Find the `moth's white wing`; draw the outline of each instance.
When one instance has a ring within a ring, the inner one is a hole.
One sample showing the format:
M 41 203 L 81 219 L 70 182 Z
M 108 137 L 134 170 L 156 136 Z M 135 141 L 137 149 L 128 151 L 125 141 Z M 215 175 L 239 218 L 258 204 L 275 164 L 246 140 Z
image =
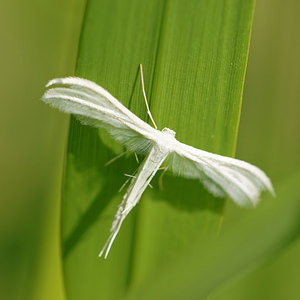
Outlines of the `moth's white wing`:
M 150 152 L 139 167 L 136 176 L 132 179 L 130 184 L 126 192 L 115 216 L 111 229 L 110 228 L 111 233 L 107 241 L 101 251 L 99 255 L 100 257 L 105 251 L 105 258 L 106 258 L 115 239 L 119 231 L 122 224 L 126 217 L 132 209 L 139 201 L 143 193 L 155 175 L 158 169 L 167 156 L 168 154 L 168 150 L 162 149 L 156 145 L 154 145 Z
M 176 141 L 174 145 L 174 150 L 170 153 L 169 160 L 170 167 L 175 174 L 183 177 L 199 179 L 208 190 L 213 194 L 221 197 L 228 196 L 240 206 L 254 206 L 259 200 L 260 193 L 264 190 L 268 190 L 274 195 L 273 187 L 270 180 L 262 170 L 250 164 L 240 160 L 211 153 L 192 147 Z
M 128 148 L 139 153 L 147 151 L 152 146 L 152 142 L 155 135 L 156 130 L 136 116 L 108 92 L 97 84 L 86 79 L 74 77 L 52 79 L 47 85 L 48 90 L 44 94 L 42 98 L 43 101 L 64 112 L 74 114 L 83 124 L 98 127 L 103 127 L 118 141 L 123 144 Z

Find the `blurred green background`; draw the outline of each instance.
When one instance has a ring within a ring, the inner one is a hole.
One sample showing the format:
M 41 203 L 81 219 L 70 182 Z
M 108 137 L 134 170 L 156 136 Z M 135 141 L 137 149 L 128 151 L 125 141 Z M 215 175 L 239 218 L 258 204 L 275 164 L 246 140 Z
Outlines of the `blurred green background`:
M 2 1 L 0 5 L 1 59 L 1 101 L 0 194 L 0 299 L 64 299 L 59 252 L 59 201 L 65 143 L 68 125 L 68 116 L 60 114 L 41 103 L 39 99 L 43 92 L 45 83 L 51 78 L 73 74 L 76 59 L 77 47 L 85 1 L 81 0 L 48 1 L 36 0 L 24 1 L 17 0 L 8 2 Z M 244 93 L 236 157 L 250 162 L 264 169 L 275 183 L 283 180 L 300 169 L 300 140 L 299 136 L 300 122 L 299 80 L 300 60 L 300 21 L 299 16 L 300 2 L 296 0 L 262 0 L 257 2 Z M 214 299 L 298 299 L 300 295 L 300 241 L 275 259 L 251 274 L 247 274 L 224 286 L 210 298 Z M 228 203 L 224 221 L 224 229 L 249 212 Z

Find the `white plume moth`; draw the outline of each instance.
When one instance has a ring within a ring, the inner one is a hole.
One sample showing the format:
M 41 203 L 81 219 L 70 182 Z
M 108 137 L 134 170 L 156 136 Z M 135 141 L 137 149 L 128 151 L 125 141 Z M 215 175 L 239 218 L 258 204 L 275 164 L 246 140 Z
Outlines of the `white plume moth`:
M 271 182 L 262 170 L 244 161 L 207 152 L 182 143 L 176 140 L 174 131 L 167 128 L 158 131 L 149 109 L 144 88 L 142 65 L 140 67 L 143 92 L 148 113 L 155 128 L 140 119 L 103 88 L 95 83 L 85 79 L 73 77 L 60 78 L 51 80 L 47 85 L 47 90 L 42 97 L 43 101 L 66 113 L 74 114 L 83 124 L 106 129 L 112 136 L 116 140 L 132 151 L 139 153 L 147 153 L 146 157 L 139 167 L 136 174 L 132 179 L 114 218 L 110 232 L 110 235 L 99 256 L 104 253 L 106 258 L 124 220 L 131 210 L 138 202 L 147 187 L 163 162 L 168 158 L 169 166 L 173 173 L 182 177 L 197 179 L 214 195 L 220 197 L 228 196 L 240 206 L 254 206 L 258 202 L 261 191 L 268 190 L 274 195 L 274 191 Z

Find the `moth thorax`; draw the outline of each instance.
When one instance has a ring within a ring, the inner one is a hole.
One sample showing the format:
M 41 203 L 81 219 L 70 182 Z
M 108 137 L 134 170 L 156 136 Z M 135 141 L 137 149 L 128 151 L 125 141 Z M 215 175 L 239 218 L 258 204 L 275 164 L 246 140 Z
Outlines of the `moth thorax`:
M 166 133 L 174 137 L 175 137 L 176 133 L 176 132 L 166 127 L 162 129 L 162 132 Z

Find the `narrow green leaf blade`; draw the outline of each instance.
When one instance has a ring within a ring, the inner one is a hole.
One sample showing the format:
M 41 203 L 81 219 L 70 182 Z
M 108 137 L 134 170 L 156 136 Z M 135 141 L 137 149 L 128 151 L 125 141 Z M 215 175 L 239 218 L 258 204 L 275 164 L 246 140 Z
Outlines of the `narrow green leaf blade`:
M 225 155 L 232 156 L 234 152 L 248 48 L 253 8 L 253 1 L 169 1 L 166 6 L 156 69 L 151 97 L 151 106 L 154 117 L 160 128 L 168 127 L 176 131 L 178 140 L 199 148 Z M 176 261 L 178 255 L 187 251 L 191 242 L 205 235 L 216 234 L 220 228 L 224 201 L 214 198 L 196 181 L 164 176 L 163 181 L 163 190 L 156 189 L 149 191 L 147 200 L 141 202 L 137 219 L 137 232 L 135 241 L 132 286 L 138 285 L 150 272 L 159 272 L 162 265 Z
M 79 49 L 76 75 L 96 81 L 140 117 L 146 120 L 146 110 L 142 97 L 137 66 L 143 63 L 146 88 L 153 116 L 160 129 L 166 126 L 176 131 L 178 140 L 197 147 L 226 155 L 233 155 L 234 151 L 253 10 L 253 0 L 211 1 L 154 1 L 88 0 Z M 124 173 L 133 173 L 137 166 L 133 157 L 123 158 L 105 169 L 104 164 L 122 151 L 122 147 L 113 142 L 103 131 L 82 126 L 72 119 L 70 129 L 66 163 L 62 210 L 62 233 L 64 272 L 67 294 L 70 299 L 116 299 L 124 297 L 129 288 L 134 289 L 143 279 L 163 265 L 173 261 L 190 247 L 191 241 L 204 235 L 217 233 L 221 221 L 224 201 L 210 196 L 198 182 L 167 176 L 163 177 L 163 190 L 159 189 L 158 179 L 153 181 L 154 191 L 146 191 L 139 204 L 124 223 L 109 256 L 108 260 L 98 259 L 97 255 L 108 235 L 113 216 L 123 195 L 117 191 L 125 180 Z

